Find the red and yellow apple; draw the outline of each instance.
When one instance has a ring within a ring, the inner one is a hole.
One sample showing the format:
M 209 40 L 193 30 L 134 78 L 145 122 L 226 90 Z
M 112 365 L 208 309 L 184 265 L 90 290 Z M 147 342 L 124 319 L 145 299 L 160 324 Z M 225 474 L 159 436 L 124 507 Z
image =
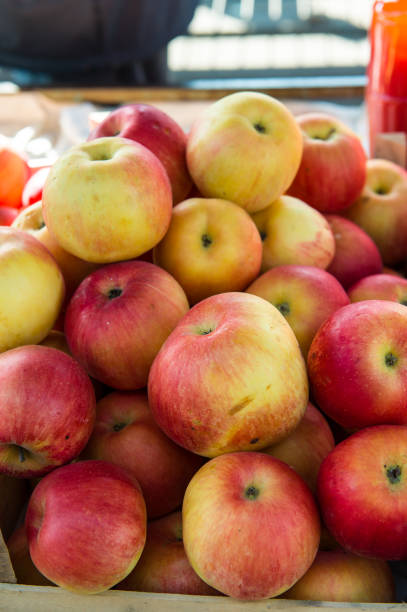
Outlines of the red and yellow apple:
M 324 270 L 313 266 L 286 265 L 272 268 L 261 275 L 247 288 L 247 292 L 263 298 L 270 302 L 282 313 L 293 330 L 299 343 L 302 352 L 305 359 L 312 340 L 320 326 L 335 310 L 349 303 L 349 298 L 342 286 L 333 276 Z
M 225 96 L 210 105 L 193 124 L 187 140 L 187 164 L 193 180 L 199 191 L 204 197 L 227 199 L 246 209 L 250 213 L 261 210 L 283 194 L 292 182 L 300 163 L 302 151 L 302 135 L 294 117 L 287 107 L 271 96 L 259 92 L 242 91 Z
M 263 272 L 273 267 L 288 264 L 319 267 L 324 269 L 328 267 L 334 257 L 335 247 L 335 241 L 328 222 L 323 215 L 300 199 L 285 195 L 270 203 L 268 207 L 252 216 L 261 236 L 263 244 L 262 270 Z
M 1 314 L 0 327 L 0 352 L 19 346 L 27 344 L 35 344 L 43 340 L 52 328 L 60 312 L 64 298 L 65 292 L 64 280 L 61 272 L 55 260 L 46 247 L 33 237 L 22 231 L 7 227 L 0 227 L 0 310 Z
M 95 426 L 90 439 L 82 455 L 89 459 L 100 459 L 112 462 L 133 473 L 141 486 L 146 504 L 148 518 L 152 519 L 169 513 L 181 506 L 185 490 L 192 476 L 203 463 L 203 458 L 187 451 L 173 442 L 163 433 L 154 420 L 148 405 L 147 394 L 143 391 L 134 392 L 112 391 L 97 403 Z
M 247 293 L 229 292 L 210 297 L 195 305 L 182 319 L 163 345 L 152 364 L 148 381 L 148 394 L 150 407 L 158 424 L 168 436 L 178 444 L 195 453 L 209 457 L 240 450 L 258 450 L 276 443 L 293 431 L 303 416 L 308 402 L 308 383 L 304 361 L 293 331 L 281 313 L 265 299 Z
M 380 252 L 385 265 L 392 266 L 401 262 L 407 257 L 407 171 L 393 162 L 382 159 L 371 159 L 367 161 L 367 173 L 365 185 L 361 194 L 346 212 L 346 216 L 364 230 L 375 242 Z
M 303 135 L 303 152 L 301 161 L 298 171 L 287 192 L 291 195 L 303 200 L 321 212 L 326 213 L 338 213 L 349 207 L 359 196 L 364 186 L 366 175 L 366 154 L 359 138 L 347 125 L 332 115 L 320 112 L 310 112 L 295 117 Z
M 334 257 L 327 269 L 342 285 L 346 290 L 363 277 L 373 274 L 377 274 L 381 272 L 383 267 L 380 253 L 376 245 L 367 233 L 354 223 L 347 219 L 338 215 L 326 215 L 335 239 L 335 252 Z
M 28 345 L 0 353 L 0 473 L 12 476 L 28 478 L 44 474 L 55 468 L 76 458 L 84 448 L 90 437 L 95 421 L 95 396 L 91 381 L 81 366 L 71 357 L 62 351 L 44 346 Z
M 174 207 L 170 226 L 163 240 L 154 248 L 153 255 L 154 262 L 166 270 L 176 278 L 185 291 L 190 303 L 194 304 L 212 295 L 230 291 L 243 291 L 254 279 L 260 271 L 262 252 L 261 239 L 256 227 L 249 215 L 240 207 L 226 200 L 206 198 L 191 198 Z
M 205 464 L 192 478 L 185 494 L 182 511 L 184 545 L 188 559 L 196 573 L 208 584 L 226 595 L 243 600 L 256 600 L 274 597 L 287 590 L 309 569 L 316 555 L 320 538 L 320 525 L 319 514 L 313 496 L 304 481 L 286 464 L 264 453 L 245 452 L 226 454 L 215 458 Z
M 66 338 L 72 354 L 83 366 L 92 377 L 115 389 L 135 390 L 146 386 L 150 367 L 161 346 L 178 322 L 189 309 L 189 305 L 182 287 L 169 273 L 155 265 L 142 261 L 131 260 L 103 266 L 86 277 L 76 290 L 67 307 L 64 325 Z
M 351 302 L 357 302 L 365 300 L 384 300 L 397 302 L 407 307 L 407 279 L 391 274 L 373 274 L 362 279 L 349 288 L 348 293 Z
M 198 595 L 221 595 L 217 591 L 201 580 L 191 566 L 187 558 L 183 544 L 181 511 L 178 511 L 156 520 L 148 523 L 146 544 L 140 559 L 133 571 L 121 582 L 117 585 L 117 589 L 136 591 Z
M 171 185 L 174 205 L 186 198 L 192 186 L 192 182 L 186 164 L 186 135 L 178 123 L 166 113 L 155 106 L 141 103 L 135 103 L 122 106 L 112 111 L 89 135 L 88 140 L 111 136 L 118 136 L 139 142 L 155 154 L 163 165 L 168 175 Z
M 64 466 L 55 470 L 42 479 L 32 493 L 27 510 L 25 522 L 30 555 L 37 569 L 52 582 L 69 590 L 79 593 L 97 593 L 111 588 L 131 572 L 141 555 L 146 540 L 146 514 L 144 500 L 136 479 L 117 466 L 103 461 L 83 461 Z
M 22 193 L 29 176 L 30 171 L 26 160 L 21 154 L 11 147 L 5 139 L 1 139 L 0 144 L 0 206 L 5 206 L 15 208 L 19 208 L 21 204 Z
M 96 263 L 107 263 L 134 258 L 146 252 L 161 240 L 168 228 L 172 211 L 172 196 L 170 183 L 164 167 L 155 155 L 141 144 L 119 137 L 106 137 L 74 146 L 59 157 L 50 170 L 43 191 L 43 212 L 45 223 L 61 247 L 81 259 Z
M 318 407 L 343 427 L 351 430 L 379 424 L 407 424 L 407 307 L 394 302 L 377 300 L 367 300 L 345 306 L 335 312 L 319 329 L 312 342 L 308 355 L 308 371 L 311 385 L 312 395 Z

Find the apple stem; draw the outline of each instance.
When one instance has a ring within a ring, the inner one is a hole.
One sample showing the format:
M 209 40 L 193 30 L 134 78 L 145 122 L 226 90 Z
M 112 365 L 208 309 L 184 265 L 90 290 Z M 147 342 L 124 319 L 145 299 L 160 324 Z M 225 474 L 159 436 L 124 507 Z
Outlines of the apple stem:
M 25 461 L 26 459 L 25 450 L 20 446 L 18 447 L 19 459 L 21 463 Z

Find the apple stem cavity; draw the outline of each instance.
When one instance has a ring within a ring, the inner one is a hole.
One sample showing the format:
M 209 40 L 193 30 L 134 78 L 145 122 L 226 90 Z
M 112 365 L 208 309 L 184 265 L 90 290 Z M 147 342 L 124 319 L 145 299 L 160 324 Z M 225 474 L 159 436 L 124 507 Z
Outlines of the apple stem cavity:
M 253 485 L 250 485 L 245 491 L 245 496 L 248 500 L 252 501 L 256 499 L 257 499 L 258 496 L 260 492 L 258 488 Z
M 20 446 L 16 447 L 18 448 L 19 459 L 20 463 L 21 463 L 25 462 L 26 458 L 26 456 L 25 449 L 24 449 Z
M 388 467 L 385 464 L 384 468 L 386 469 L 386 475 L 391 484 L 395 484 L 400 482 L 401 478 L 402 471 L 401 467 L 397 465 Z
M 385 356 L 385 362 L 386 366 L 391 367 L 395 366 L 398 360 L 398 359 L 390 350 Z
M 108 299 L 110 300 L 114 299 L 118 297 L 122 294 L 122 289 L 116 287 L 111 289 L 110 289 L 107 294 Z
M 206 233 L 201 236 L 201 241 L 204 248 L 208 248 L 212 243 L 212 238 L 206 234 Z
M 116 432 L 118 432 L 125 428 L 127 424 L 124 422 L 118 422 L 120 423 L 115 423 L 113 426 L 113 430 Z
M 264 125 L 265 124 L 259 123 L 261 122 L 256 122 L 253 127 L 254 127 L 257 132 L 262 134 L 266 133 L 266 129 Z
M 259 234 L 260 232 L 260 237 L 263 242 L 264 242 L 267 237 L 267 233 L 264 231 L 260 231 Z
M 209 328 L 205 329 L 200 329 L 198 332 L 199 335 L 206 335 L 210 334 L 213 330 L 212 328 Z
M 310 137 L 315 140 L 321 140 L 326 141 L 330 139 L 336 132 L 336 128 L 332 127 L 327 133 L 323 134 L 314 134 Z
M 290 312 L 290 307 L 288 303 L 286 302 L 281 302 L 283 303 L 276 304 L 276 308 L 280 311 L 283 316 L 287 316 Z

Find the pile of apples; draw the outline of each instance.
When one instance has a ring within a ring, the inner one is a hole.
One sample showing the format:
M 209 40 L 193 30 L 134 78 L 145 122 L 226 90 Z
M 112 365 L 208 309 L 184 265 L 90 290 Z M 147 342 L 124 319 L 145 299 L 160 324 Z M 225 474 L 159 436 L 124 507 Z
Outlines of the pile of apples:
M 10 481 L 31 483 L 25 521 L 6 542 L 19 582 L 52 583 L 80 593 L 97 593 L 110 588 L 205 595 L 225 595 L 244 600 L 280 598 L 372 602 L 394 602 L 394 584 L 388 561 L 407 559 L 407 281 L 399 272 L 407 258 L 407 171 L 389 161 L 368 159 L 357 135 L 333 116 L 311 113 L 295 117 L 283 103 L 265 94 L 246 91 L 230 94 L 208 106 L 187 135 L 173 119 L 154 106 L 135 104 L 115 109 L 82 143 L 65 152 L 52 166 L 34 175 L 19 191 L 24 204 L 10 227 L 0 227 L 0 474 Z

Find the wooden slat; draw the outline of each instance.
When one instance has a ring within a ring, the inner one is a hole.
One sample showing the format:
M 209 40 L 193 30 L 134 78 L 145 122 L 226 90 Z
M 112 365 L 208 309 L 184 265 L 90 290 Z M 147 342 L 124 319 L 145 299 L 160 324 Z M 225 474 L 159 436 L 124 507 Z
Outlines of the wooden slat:
M 16 577 L 13 570 L 7 548 L 0 530 L 0 581 L 5 582 L 12 583 L 16 583 Z M 1 610 L 1 604 L 0 607 Z
M 383 612 L 389 610 L 399 612 L 407 610 L 407 604 L 356 604 L 297 601 L 279 599 L 267 600 L 256 602 L 242 602 L 225 597 L 189 596 L 131 592 L 112 590 L 96 595 L 90 595 L 86 596 L 74 594 L 57 587 L 33 587 L 21 585 L 4 585 L 0 586 L 0 612 L 86 612 L 271 612 L 306 612 L 317 608 L 326 612 L 332 611 L 357 612 Z

